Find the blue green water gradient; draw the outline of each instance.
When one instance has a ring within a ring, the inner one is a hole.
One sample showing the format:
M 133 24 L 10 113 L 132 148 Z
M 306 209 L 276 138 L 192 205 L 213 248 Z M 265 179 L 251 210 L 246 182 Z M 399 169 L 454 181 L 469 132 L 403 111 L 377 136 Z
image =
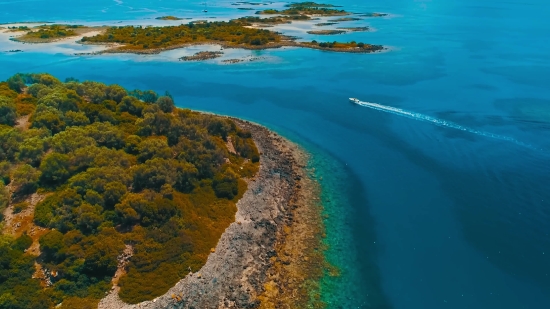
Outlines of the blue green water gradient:
M 19 72 L 49 72 L 61 78 L 71 77 L 117 83 L 129 88 L 150 88 L 159 92 L 170 91 L 179 106 L 245 118 L 267 125 L 310 149 L 322 187 L 327 219 L 328 258 L 342 269 L 342 276 L 323 281 L 323 298 L 334 308 L 456 309 L 461 308 L 487 309 L 550 308 L 550 91 L 548 87 L 550 76 L 549 3 L 541 0 L 510 1 L 490 0 L 439 1 L 409 0 L 331 1 L 353 12 L 388 12 L 393 16 L 353 22 L 349 26 L 369 25 L 375 31 L 349 34 L 328 39 L 353 40 L 392 46 L 391 52 L 368 55 L 329 53 L 315 50 L 293 49 L 245 52 L 266 60 L 224 66 L 214 61 L 199 63 L 176 62 L 173 51 L 156 56 L 119 55 L 78 57 L 59 49 L 52 52 L 23 45 L 24 53 L 0 53 L 0 80 Z M 0 0 L 0 22 L 32 20 L 145 23 L 160 15 L 201 14 L 199 1 L 72 1 L 47 0 L 23 1 Z M 533 148 L 350 104 L 349 97 L 411 111 L 480 131 L 511 138 Z M 209 2 L 209 15 L 230 16 L 236 11 L 229 1 Z M 0 50 L 12 49 L 10 43 L 0 43 Z

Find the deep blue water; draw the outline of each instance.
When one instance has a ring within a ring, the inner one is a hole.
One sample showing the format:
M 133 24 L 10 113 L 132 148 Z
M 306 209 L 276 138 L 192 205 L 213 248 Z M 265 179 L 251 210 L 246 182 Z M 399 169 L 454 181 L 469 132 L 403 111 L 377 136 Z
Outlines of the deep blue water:
M 162 57 L 108 56 L 82 57 L 38 51 L 13 54 L 0 53 L 0 80 L 19 72 L 49 72 L 62 79 L 69 76 L 119 84 L 131 88 L 148 88 L 173 94 L 179 106 L 242 117 L 267 125 L 310 149 L 314 155 L 312 163 L 323 186 L 328 229 L 329 259 L 342 268 L 342 278 L 327 278 L 323 286 L 324 296 L 334 309 L 355 307 L 409 309 L 468 308 L 550 308 L 550 90 L 548 86 L 550 75 L 549 5 L 543 0 L 508 1 L 494 0 L 431 1 L 413 0 L 370 1 L 332 0 L 354 12 L 389 12 L 392 18 L 369 19 L 352 24 L 369 24 L 376 32 L 347 34 L 343 38 L 393 46 L 391 52 L 369 55 L 338 54 L 299 49 L 252 52 L 270 60 L 226 66 L 213 63 L 188 63 L 169 61 Z M 165 14 L 199 16 L 201 7 L 200 2 L 180 1 L 20 1 L 0 0 L 0 22 L 29 21 L 72 21 L 76 22 L 141 21 Z M 348 97 L 395 107 L 517 140 L 520 144 L 462 131 L 350 104 Z M 229 1 L 209 2 L 209 16 L 231 16 L 235 11 Z

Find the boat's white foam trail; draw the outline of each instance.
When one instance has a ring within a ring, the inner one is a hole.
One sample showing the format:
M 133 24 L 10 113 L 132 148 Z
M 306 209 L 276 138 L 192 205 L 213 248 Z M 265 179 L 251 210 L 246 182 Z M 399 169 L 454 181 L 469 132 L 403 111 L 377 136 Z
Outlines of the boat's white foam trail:
M 519 145 L 533 149 L 537 149 L 532 146 L 519 141 L 513 138 L 492 133 L 478 130 L 470 128 L 448 121 L 440 119 L 419 113 L 417 113 L 393 107 L 375 103 L 359 101 L 355 104 L 373 109 L 405 117 L 416 120 L 433 123 L 438 126 L 446 127 L 455 129 L 471 133 L 478 135 L 492 138 L 500 140 L 512 142 Z

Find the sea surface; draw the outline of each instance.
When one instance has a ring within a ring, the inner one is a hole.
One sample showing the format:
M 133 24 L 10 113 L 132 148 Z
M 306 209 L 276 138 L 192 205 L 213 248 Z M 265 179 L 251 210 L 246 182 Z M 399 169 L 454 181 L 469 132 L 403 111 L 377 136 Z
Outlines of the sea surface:
M 453 308 L 489 309 L 550 308 L 550 39 L 550 3 L 542 0 L 469 0 L 453 1 L 431 0 L 331 0 L 352 12 L 384 12 L 392 15 L 347 23 L 351 26 L 369 25 L 373 31 L 326 37 L 306 35 L 300 23 L 285 26 L 287 32 L 307 39 L 360 41 L 392 47 L 388 52 L 373 54 L 341 54 L 294 48 L 264 51 L 227 51 L 259 60 L 226 66 L 215 60 L 198 63 L 181 62 L 176 59 L 190 50 L 172 51 L 153 56 L 114 55 L 104 56 L 74 56 L 75 52 L 90 50 L 69 41 L 50 46 L 22 44 L 0 38 L 0 50 L 23 49 L 22 53 L 0 53 L 0 81 L 18 72 L 49 72 L 62 79 L 70 77 L 116 83 L 128 88 L 149 88 L 159 92 L 170 91 L 179 106 L 245 118 L 267 126 L 303 145 L 314 154 L 310 167 L 322 185 L 327 228 L 328 259 L 341 269 L 341 276 L 323 278 L 322 293 L 330 308 L 430 309 Z M 230 1 L 214 1 L 120 0 L 69 1 L 51 0 L 0 0 L 0 22 L 44 21 L 96 24 L 156 24 L 155 17 L 165 15 L 220 20 L 248 14 L 237 7 L 265 8 L 283 4 L 232 6 Z M 378 105 L 353 105 L 348 100 L 349 96 Z

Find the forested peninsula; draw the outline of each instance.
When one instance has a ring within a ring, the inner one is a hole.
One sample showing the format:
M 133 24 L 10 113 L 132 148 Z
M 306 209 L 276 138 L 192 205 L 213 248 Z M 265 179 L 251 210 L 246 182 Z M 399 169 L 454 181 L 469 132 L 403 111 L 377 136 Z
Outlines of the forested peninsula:
M 321 306 L 318 282 L 327 266 L 322 253 L 323 227 L 316 183 L 310 179 L 306 170 L 307 155 L 297 147 L 262 127 L 243 121 L 176 108 L 170 93 L 162 95 L 150 90 L 127 90 L 120 86 L 70 78 L 63 82 L 48 74 L 17 74 L 0 84 L 0 214 L 2 234 L 0 238 L 0 308 L 72 308 L 104 308 L 219 308 L 269 308 L 286 305 L 292 307 Z

